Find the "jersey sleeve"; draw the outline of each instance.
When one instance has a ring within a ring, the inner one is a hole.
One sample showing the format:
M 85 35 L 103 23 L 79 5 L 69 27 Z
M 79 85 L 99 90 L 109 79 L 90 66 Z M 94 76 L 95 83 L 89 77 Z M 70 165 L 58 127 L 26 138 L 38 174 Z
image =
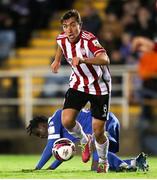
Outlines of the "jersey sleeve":
M 99 53 L 103 52 L 106 53 L 106 51 L 101 45 L 96 37 L 91 38 L 88 42 L 88 46 L 90 50 L 94 55 L 95 56 Z
M 54 160 L 54 161 L 49 167 L 49 169 L 53 170 L 57 168 L 58 166 L 62 164 L 63 161 L 58 160 Z
M 36 169 L 41 169 L 45 164 L 51 157 L 52 155 L 52 151 L 53 141 L 48 140 L 47 144 L 41 156 L 41 158 L 36 166 L 35 170 Z
M 113 152 L 115 153 L 119 151 L 119 139 L 120 129 L 120 125 L 118 120 L 114 114 L 110 112 L 109 114 L 109 118 L 106 124 L 106 129 L 108 133 L 109 143 L 109 151 Z
M 48 139 L 47 144 L 45 148 L 37 165 L 36 164 L 36 169 L 40 169 L 45 165 L 52 155 L 52 148 L 54 143 L 57 139 L 61 137 L 62 132 L 61 117 L 61 110 L 59 110 L 55 112 L 52 117 L 49 118 L 48 123 Z

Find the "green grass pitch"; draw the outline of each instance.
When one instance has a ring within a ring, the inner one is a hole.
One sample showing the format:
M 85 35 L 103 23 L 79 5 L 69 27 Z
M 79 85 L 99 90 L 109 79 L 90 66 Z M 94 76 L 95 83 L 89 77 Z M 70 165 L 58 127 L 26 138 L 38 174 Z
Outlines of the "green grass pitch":
M 31 172 L 26 170 L 31 169 L 33 169 L 35 165 L 39 159 L 39 155 L 1 155 L 0 158 L 0 179 L 10 179 L 8 178 L 14 179 L 18 178 L 25 179 L 74 179 L 106 179 L 104 178 L 113 179 L 120 179 L 118 178 L 127 179 L 125 178 L 132 179 L 145 179 L 147 178 L 152 179 L 156 179 L 157 177 L 157 158 L 149 157 L 148 160 L 150 166 L 150 170 L 146 173 L 142 172 L 128 172 L 122 173 L 110 172 L 106 174 L 98 174 L 95 172 L 91 172 L 90 169 L 90 162 L 89 162 L 85 164 L 81 162 L 81 158 L 79 156 L 75 156 L 74 158 L 69 161 L 63 163 L 58 169 L 54 170 L 44 170 L 48 167 L 48 163 L 43 170 L 33 171 Z M 54 160 L 50 161 L 50 163 Z

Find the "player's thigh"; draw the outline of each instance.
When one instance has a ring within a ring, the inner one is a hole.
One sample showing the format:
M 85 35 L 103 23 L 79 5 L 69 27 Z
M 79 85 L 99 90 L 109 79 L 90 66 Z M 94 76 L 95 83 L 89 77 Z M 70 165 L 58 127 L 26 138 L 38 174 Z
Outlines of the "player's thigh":
M 63 110 L 68 109 L 74 109 L 78 111 L 79 111 L 85 106 L 88 101 L 87 95 L 83 92 L 75 90 L 76 89 L 69 88 L 65 95 L 65 99 L 64 103 Z
M 107 95 L 102 95 L 98 96 L 92 95 L 90 98 L 91 108 L 92 116 L 96 119 L 104 121 L 108 120 L 107 119 L 109 108 L 110 97 L 108 93 Z

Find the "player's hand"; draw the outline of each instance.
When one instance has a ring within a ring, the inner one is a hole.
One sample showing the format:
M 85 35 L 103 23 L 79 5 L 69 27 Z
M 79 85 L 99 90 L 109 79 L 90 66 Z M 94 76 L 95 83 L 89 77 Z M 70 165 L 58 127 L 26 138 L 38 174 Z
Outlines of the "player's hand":
M 74 57 L 73 59 L 72 57 L 72 65 L 75 67 L 80 64 L 84 62 L 84 59 L 82 59 L 78 57 Z
M 60 67 L 61 63 L 60 65 L 60 62 L 54 61 L 51 65 L 51 69 L 53 73 L 58 73 L 58 71 Z

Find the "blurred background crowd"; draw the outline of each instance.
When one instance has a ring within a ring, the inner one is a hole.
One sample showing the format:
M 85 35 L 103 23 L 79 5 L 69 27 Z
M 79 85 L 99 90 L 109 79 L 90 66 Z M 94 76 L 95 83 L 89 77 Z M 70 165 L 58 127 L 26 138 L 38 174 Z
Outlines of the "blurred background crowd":
M 101 44 L 106 50 L 110 58 L 111 66 L 120 71 L 130 71 L 129 76 L 129 83 L 126 85 L 123 81 L 123 77 L 119 74 L 113 77 L 113 85 L 121 85 L 119 89 L 113 88 L 112 97 L 124 97 L 122 85 L 129 86 L 128 100 L 130 109 L 130 125 L 126 130 L 122 128 L 122 153 L 127 155 L 127 151 L 131 154 L 143 150 L 153 155 L 157 154 L 157 141 L 156 114 L 155 109 L 157 97 L 157 79 L 155 76 L 147 78 L 143 77 L 137 67 L 144 58 L 149 58 L 152 62 L 157 60 L 157 56 L 152 53 L 148 57 L 138 52 L 133 52 L 131 48 L 131 41 L 136 36 L 143 36 L 155 40 L 157 39 L 157 5 L 155 0 L 82 0 L 0 0 L 0 70 L 5 71 L 26 70 L 46 67 L 48 68 L 54 55 L 56 46 L 55 41 L 56 36 L 61 30 L 59 17 L 67 10 L 73 8 L 78 9 L 81 14 L 83 23 L 83 29 L 91 32 L 98 37 Z M 24 129 L 25 125 L 23 115 L 24 109 L 20 104 L 15 102 L 9 104 L 2 102 L 6 98 L 15 98 L 24 96 L 23 90 L 25 89 L 24 85 L 23 78 L 15 75 L 10 78 L 3 74 L 0 77 L 0 85 L 1 89 L 0 93 L 1 119 L 1 129 Z M 61 77 L 55 76 L 38 77 L 33 80 L 33 85 L 32 89 L 36 89 L 39 85 L 43 88 L 38 92 L 34 92 L 33 96 L 40 98 L 63 98 L 67 87 L 69 74 L 65 74 Z M 0 153 L 16 153 L 21 151 L 14 148 L 12 142 L 7 135 L 1 133 L 0 143 L 3 147 Z M 42 112 L 50 116 L 53 112 L 53 110 L 61 106 L 49 106 L 49 112 L 46 107 L 38 105 L 39 107 L 34 108 L 33 115 L 36 115 Z M 118 114 L 122 111 L 119 107 L 113 105 L 112 111 Z M 127 145 L 128 141 L 125 137 L 127 132 L 130 140 L 130 146 Z M 138 144 L 136 149 L 134 146 L 136 140 Z M 63 60 L 63 65 L 66 66 L 66 61 Z M 131 149 L 127 150 L 126 146 Z
M 81 12 L 83 19 L 83 28 L 92 32 L 100 39 L 101 43 L 105 48 L 110 56 L 112 64 L 130 64 L 137 63 L 136 59 L 131 52 L 130 46 L 130 42 L 133 37 L 138 35 L 148 37 L 152 39 L 157 36 L 156 23 L 156 8 L 154 0 L 148 0 L 144 1 L 140 0 L 122 0 L 118 1 L 114 0 L 106 0 L 104 7 L 104 11 L 100 13 L 94 5 L 91 0 L 83 0 L 83 6 Z M 43 29 L 49 28 L 51 23 L 56 16 L 59 11 L 63 11 L 67 9 L 73 8 L 75 1 L 69 0 L 60 1 L 58 0 L 32 0 L 2 0 L 0 4 L 0 33 L 1 41 L 3 44 L 3 39 L 8 42 L 8 48 L 6 47 L 3 52 L 6 51 L 10 51 L 9 46 L 16 48 L 21 47 L 25 47 L 29 46 L 30 40 L 36 31 Z M 6 52 L 6 55 L 1 55 L 2 60 L 8 57 Z

